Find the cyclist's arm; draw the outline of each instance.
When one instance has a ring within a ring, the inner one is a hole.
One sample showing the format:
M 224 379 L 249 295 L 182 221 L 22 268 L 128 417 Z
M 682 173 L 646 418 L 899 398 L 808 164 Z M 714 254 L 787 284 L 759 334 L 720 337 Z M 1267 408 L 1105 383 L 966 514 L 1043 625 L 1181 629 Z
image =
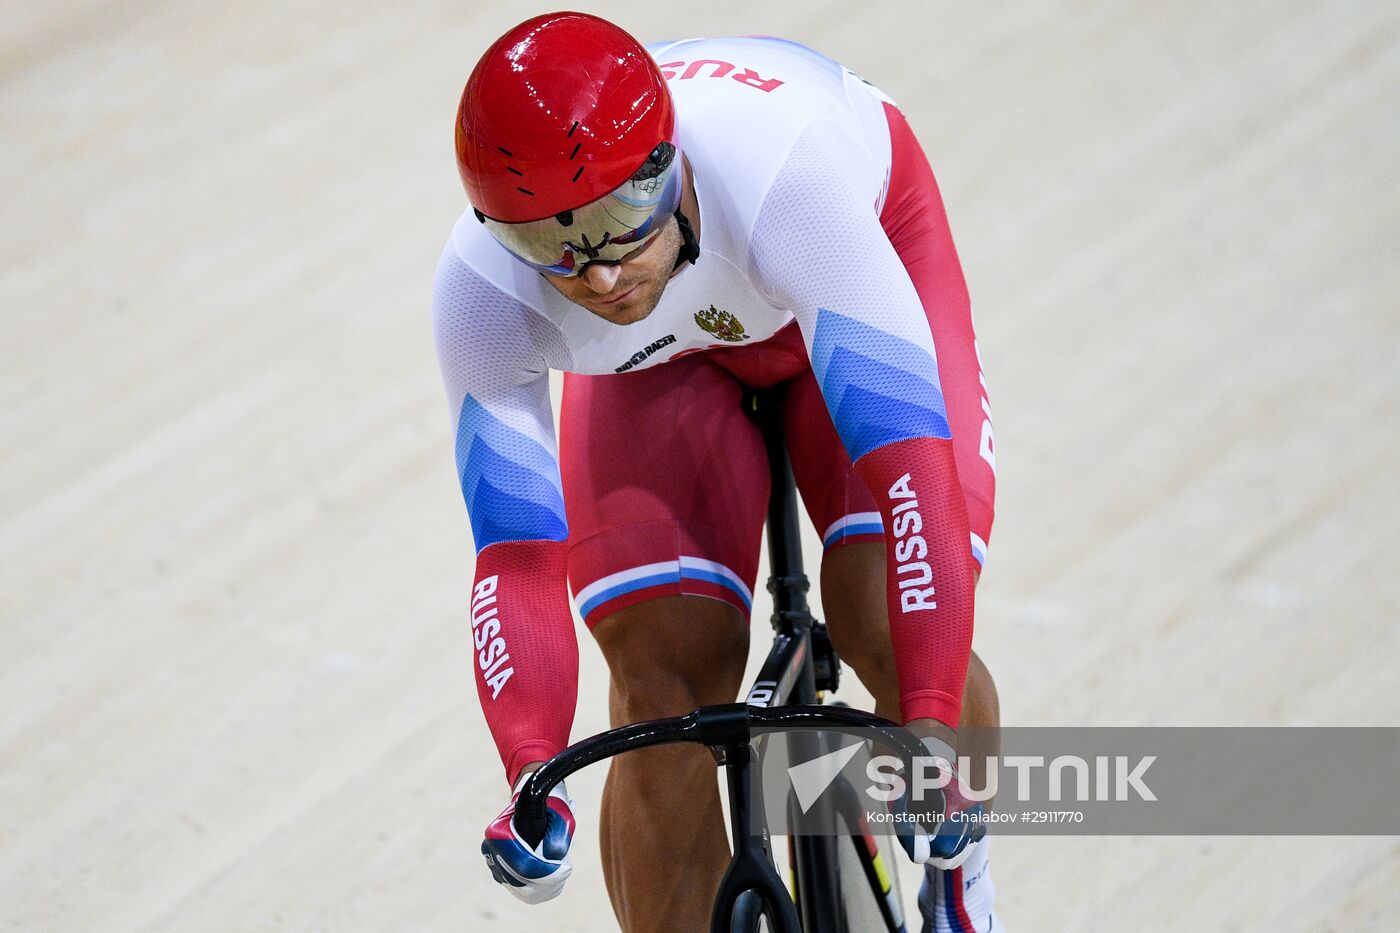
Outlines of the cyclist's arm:
M 914 285 L 881 226 L 872 204 L 860 194 L 859 175 L 850 161 L 854 145 L 835 127 L 820 125 L 807 129 L 794 147 L 758 212 L 751 241 L 750 267 L 755 280 L 777 306 L 791 309 L 797 317 L 821 391 L 844 445 L 879 506 L 886 531 L 887 599 L 903 721 L 934 719 L 954 729 L 958 724 L 972 634 L 974 577 L 966 509 L 958 479 L 930 329 Z
M 438 354 L 453 420 L 457 471 L 470 516 L 478 556 L 471 598 L 472 652 L 480 703 L 512 785 L 525 764 L 551 757 L 567 745 L 576 703 L 577 646 L 565 581 L 565 541 L 567 529 L 548 391 L 548 369 L 531 339 L 529 311 L 464 265 L 449 245 L 440 261 L 434 291 L 434 328 Z

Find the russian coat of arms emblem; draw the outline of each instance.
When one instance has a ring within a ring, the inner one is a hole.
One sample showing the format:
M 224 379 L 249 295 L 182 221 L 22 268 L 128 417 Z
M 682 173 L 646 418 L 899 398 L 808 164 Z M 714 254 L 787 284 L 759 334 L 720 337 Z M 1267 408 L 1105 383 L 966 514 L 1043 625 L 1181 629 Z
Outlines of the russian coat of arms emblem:
M 712 304 L 706 309 L 695 313 L 694 318 L 697 324 L 708 333 L 726 342 L 739 342 L 750 338 L 743 325 L 731 312 L 719 310 Z

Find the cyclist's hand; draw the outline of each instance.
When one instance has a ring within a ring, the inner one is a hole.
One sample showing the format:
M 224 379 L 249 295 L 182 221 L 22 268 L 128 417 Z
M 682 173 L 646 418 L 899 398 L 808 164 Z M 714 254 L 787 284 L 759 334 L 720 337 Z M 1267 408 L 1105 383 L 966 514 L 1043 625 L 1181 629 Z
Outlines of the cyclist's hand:
M 516 802 L 519 790 L 512 797 L 511 802 L 487 828 L 481 848 L 495 880 L 508 888 L 518 899 L 530 904 L 541 903 L 558 895 L 571 872 L 568 851 L 575 828 L 571 801 L 562 782 L 553 788 L 547 800 L 547 829 L 538 846 L 530 848 L 519 835 L 514 824 Z
M 948 764 L 951 778 L 943 789 L 944 801 L 943 818 L 932 833 L 924 824 L 907 821 L 896 821 L 897 835 L 900 843 L 912 861 L 948 871 L 958 867 L 971 855 L 971 846 L 985 835 L 984 808 L 980 802 L 968 800 L 961 794 L 956 770 Z M 907 812 L 908 801 L 907 796 L 895 802 L 894 806 Z M 952 755 L 940 751 L 934 753 L 947 764 Z

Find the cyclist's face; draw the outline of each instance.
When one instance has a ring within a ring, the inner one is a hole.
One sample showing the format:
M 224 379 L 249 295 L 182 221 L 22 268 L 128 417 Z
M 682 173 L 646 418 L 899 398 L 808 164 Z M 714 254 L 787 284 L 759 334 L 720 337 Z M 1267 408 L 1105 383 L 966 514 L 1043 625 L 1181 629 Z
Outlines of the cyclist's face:
M 566 298 L 614 324 L 627 325 L 643 320 L 654 310 L 673 271 L 683 240 L 674 216 L 648 244 L 616 263 L 589 263 L 577 277 L 542 276 Z

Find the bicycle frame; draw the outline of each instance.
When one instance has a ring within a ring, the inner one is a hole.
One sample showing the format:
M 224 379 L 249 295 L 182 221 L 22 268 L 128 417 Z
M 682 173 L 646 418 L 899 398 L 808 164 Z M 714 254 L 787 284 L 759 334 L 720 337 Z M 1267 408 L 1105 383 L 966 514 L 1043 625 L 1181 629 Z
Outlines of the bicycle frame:
M 745 393 L 744 410 L 762 431 L 770 469 L 770 493 L 766 526 L 771 571 L 767 586 L 773 600 L 774 645 L 745 701 L 751 706 L 817 704 L 820 691 L 835 690 L 839 682 L 839 663 L 824 626 L 811 615 L 806 596 L 810 586 L 803 567 L 796 488 L 784 437 L 782 394 L 773 391 Z M 847 933 L 839 906 L 836 837 L 804 837 L 793 841 L 792 854 L 794 885 L 803 930 L 809 933 Z M 794 737 L 798 753 L 814 758 L 822 749 L 814 747 L 819 737 Z

